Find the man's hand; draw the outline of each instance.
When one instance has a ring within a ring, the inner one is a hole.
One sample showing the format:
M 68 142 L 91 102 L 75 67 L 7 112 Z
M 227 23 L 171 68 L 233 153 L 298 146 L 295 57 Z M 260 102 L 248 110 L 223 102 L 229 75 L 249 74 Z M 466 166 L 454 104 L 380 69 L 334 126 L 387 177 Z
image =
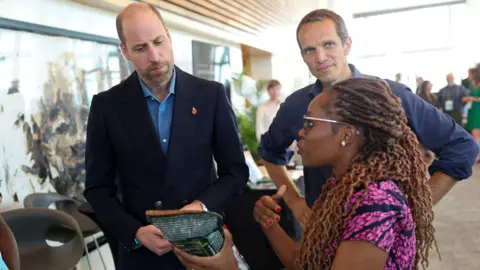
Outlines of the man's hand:
M 278 205 L 278 201 L 282 198 L 286 191 L 287 187 L 283 185 L 278 189 L 277 193 L 272 196 L 263 196 L 255 203 L 254 212 L 254 219 L 259 223 L 265 228 L 270 227 L 275 222 L 279 222 L 281 217 L 277 214 L 281 211 L 281 207 Z
M 201 202 L 199 201 L 195 201 L 187 205 L 180 209 L 181 210 L 189 210 L 204 211 L 203 208 L 203 206 Z
M 160 256 L 172 250 L 172 244 L 164 238 L 162 232 L 158 228 L 153 225 L 149 225 L 140 228 L 137 232 L 135 236 L 138 242 L 153 252 Z
M 224 245 L 222 249 L 219 253 L 214 256 L 210 257 L 200 257 L 189 254 L 177 249 L 173 250 L 180 261 L 187 269 L 202 270 L 222 270 L 226 269 L 233 270 L 239 269 L 233 253 L 232 242 L 232 237 L 230 233 L 226 230 L 224 230 L 225 234 L 225 238 Z
M 303 230 L 305 230 L 305 226 L 306 227 L 310 217 L 312 211 L 308 206 L 306 202 L 305 197 L 301 196 L 299 196 L 299 197 L 291 201 L 290 205 L 289 203 L 288 205 L 293 213 L 293 214 L 300 224 Z

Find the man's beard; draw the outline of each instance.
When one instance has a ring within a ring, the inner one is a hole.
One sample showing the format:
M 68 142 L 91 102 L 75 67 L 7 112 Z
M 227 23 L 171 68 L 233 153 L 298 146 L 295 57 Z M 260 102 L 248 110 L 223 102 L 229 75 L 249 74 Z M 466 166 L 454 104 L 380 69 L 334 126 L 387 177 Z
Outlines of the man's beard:
M 172 71 L 173 72 L 171 63 L 168 61 L 163 61 L 165 62 L 160 62 L 150 65 L 147 69 L 139 70 L 137 71 L 139 72 L 141 77 L 148 81 L 158 84 L 164 83 L 168 81 L 172 75 Z M 158 73 L 159 72 L 154 73 L 153 69 L 157 68 L 161 68 L 165 67 L 166 65 L 167 69 Z

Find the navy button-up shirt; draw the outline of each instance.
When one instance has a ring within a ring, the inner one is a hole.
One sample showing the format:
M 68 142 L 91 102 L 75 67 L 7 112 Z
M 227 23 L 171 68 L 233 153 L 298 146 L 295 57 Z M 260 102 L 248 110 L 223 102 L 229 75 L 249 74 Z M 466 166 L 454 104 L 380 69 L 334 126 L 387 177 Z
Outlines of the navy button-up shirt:
M 448 87 L 448 85 L 440 90 L 437 95 L 438 99 L 438 103 L 442 111 L 446 112 L 451 111 L 463 111 L 464 106 L 462 100 L 463 97 L 467 96 L 467 91 L 464 87 L 459 85 L 454 84 Z M 451 105 L 447 105 L 447 103 L 451 103 Z
M 148 108 L 153 124 L 155 130 L 159 138 L 161 147 L 166 156 L 167 155 L 171 124 L 173 112 L 174 98 L 175 90 L 176 72 L 174 68 L 171 82 L 169 88 L 169 93 L 167 97 L 161 102 L 156 98 L 152 94 L 145 83 L 139 77 L 140 85 L 147 103 Z
M 478 145 L 468 133 L 450 118 L 417 96 L 406 85 L 387 80 L 394 94 L 400 98 L 408 120 L 408 124 L 416 134 L 420 142 L 437 155 L 437 157 L 429 168 L 431 174 L 437 171 L 441 171 L 460 181 L 471 176 L 472 172 L 472 167 L 479 151 Z M 306 113 L 309 104 L 314 97 L 323 91 L 322 83 L 318 81 L 313 84 L 292 93 L 281 106 L 269 129 L 261 138 L 259 149 L 260 156 L 267 161 L 279 165 L 286 165 L 290 160 L 293 154 L 289 147 L 294 140 L 299 140 L 298 133 L 303 125 L 303 117 Z M 308 206 L 312 206 L 320 193 L 323 185 L 332 174 L 331 168 L 304 168 L 305 194 Z M 365 77 L 354 66 L 350 65 L 354 78 Z

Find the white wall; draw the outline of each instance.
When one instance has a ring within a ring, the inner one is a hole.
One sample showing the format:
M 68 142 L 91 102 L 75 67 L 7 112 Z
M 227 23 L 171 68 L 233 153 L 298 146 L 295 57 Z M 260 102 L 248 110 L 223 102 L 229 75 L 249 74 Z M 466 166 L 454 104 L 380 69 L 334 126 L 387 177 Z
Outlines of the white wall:
M 270 46 L 275 48 L 272 54 L 271 65 L 271 77 L 280 81 L 282 85 L 282 96 L 286 97 L 294 91 L 299 89 L 311 83 L 310 78 L 310 74 L 306 65 L 302 59 L 296 38 L 296 32 L 297 24 L 293 24 L 278 29 L 269 33 L 263 38 L 270 41 Z
M 261 56 L 251 56 L 250 59 L 250 68 L 252 76 L 253 79 L 258 80 L 270 80 L 272 77 L 272 56 L 270 55 L 263 55 Z
M 306 65 L 300 57 L 293 58 L 288 56 L 280 55 L 274 55 L 272 58 L 272 77 L 280 81 L 282 85 L 282 97 L 286 97 L 293 92 L 297 90 L 306 86 L 311 83 L 308 69 Z M 297 49 L 294 53 L 300 54 Z

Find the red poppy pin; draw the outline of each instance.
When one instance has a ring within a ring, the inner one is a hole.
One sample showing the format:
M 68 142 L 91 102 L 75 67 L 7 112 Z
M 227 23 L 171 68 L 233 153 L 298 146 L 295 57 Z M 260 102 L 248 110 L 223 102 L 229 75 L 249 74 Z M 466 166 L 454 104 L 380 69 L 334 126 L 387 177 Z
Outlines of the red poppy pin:
M 192 114 L 195 115 L 197 114 L 197 109 L 194 107 L 192 107 Z

